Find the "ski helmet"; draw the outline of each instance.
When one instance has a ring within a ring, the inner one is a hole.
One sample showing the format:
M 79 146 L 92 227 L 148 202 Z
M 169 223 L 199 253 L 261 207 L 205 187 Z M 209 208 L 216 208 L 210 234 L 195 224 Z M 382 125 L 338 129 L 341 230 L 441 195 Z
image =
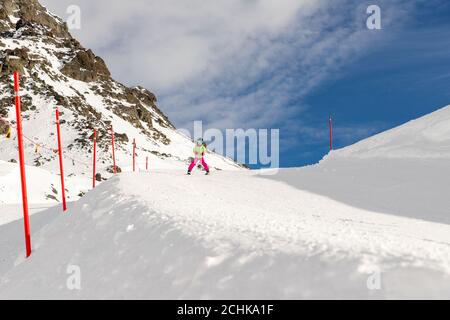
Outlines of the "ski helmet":
M 203 146 L 203 142 L 204 143 L 202 138 L 198 138 L 200 139 L 197 139 L 197 145 L 201 146 L 202 144 Z

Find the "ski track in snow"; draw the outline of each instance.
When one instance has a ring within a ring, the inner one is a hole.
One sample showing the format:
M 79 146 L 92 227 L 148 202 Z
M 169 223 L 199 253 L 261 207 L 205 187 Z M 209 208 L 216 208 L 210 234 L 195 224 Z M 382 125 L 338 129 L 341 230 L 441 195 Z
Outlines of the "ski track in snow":
M 124 173 L 107 181 L 70 207 L 69 214 L 57 213 L 54 209 L 36 216 L 38 223 L 32 223 L 34 256 L 25 262 L 21 240 L 16 240 L 15 247 L 5 240 L 3 245 L 8 255 L 6 266 L 1 267 L 0 297 L 53 298 L 185 298 L 190 299 L 233 298 L 374 298 L 437 297 L 450 296 L 450 289 L 447 285 L 450 273 L 450 225 L 378 213 L 356 208 L 294 187 L 282 182 L 270 180 L 256 172 L 219 172 L 207 177 L 197 171 L 189 177 L 181 171 L 156 170 L 149 173 Z M 79 292 L 68 291 L 65 286 L 67 265 L 82 266 L 85 288 Z M 368 275 L 379 269 L 383 271 L 383 284 L 388 288 L 381 292 L 370 292 L 365 286 Z M 0 234 L 10 235 L 11 229 L 20 230 L 18 222 L 0 227 Z M 415 288 L 408 287 L 412 280 Z M 38 275 L 30 270 L 40 270 Z
M 360 258 L 365 262 L 379 263 L 397 258 L 418 266 L 427 265 L 440 268 L 450 273 L 450 226 L 441 224 L 405 218 L 362 210 L 302 190 L 298 190 L 279 182 L 266 181 L 253 173 L 242 174 L 223 173 L 207 178 L 194 176 L 188 181 L 180 174 L 169 174 L 165 172 L 157 172 L 147 177 L 142 177 L 143 181 L 133 188 L 131 194 L 146 203 L 148 207 L 174 220 L 182 230 L 196 237 L 203 237 L 206 243 L 215 242 L 220 243 L 223 238 L 233 239 L 253 250 L 275 250 L 290 253 L 310 254 L 315 253 L 324 253 L 328 255 L 349 255 L 353 258 Z M 130 177 L 125 177 L 119 181 L 119 189 L 124 190 L 130 185 L 134 185 Z

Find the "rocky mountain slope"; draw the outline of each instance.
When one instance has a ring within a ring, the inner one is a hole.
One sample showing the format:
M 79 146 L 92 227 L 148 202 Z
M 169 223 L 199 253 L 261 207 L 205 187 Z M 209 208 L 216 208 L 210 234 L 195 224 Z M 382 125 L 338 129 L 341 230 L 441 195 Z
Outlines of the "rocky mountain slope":
M 71 182 L 89 187 L 89 183 L 80 183 L 80 179 L 88 179 L 91 174 L 93 130 L 98 130 L 98 147 L 99 171 L 104 178 L 111 172 L 111 126 L 114 127 L 117 146 L 117 163 L 124 170 L 131 166 L 132 141 L 136 138 L 138 168 L 145 168 L 145 158 L 149 157 L 150 168 L 184 168 L 191 154 L 193 142 L 176 131 L 174 126 L 158 107 L 156 95 L 142 87 L 127 87 L 113 79 L 104 61 L 72 37 L 65 23 L 34 0 L 0 0 L 0 118 L 0 160 L 13 161 L 17 158 L 17 141 L 13 130 L 12 140 L 4 138 L 10 124 L 14 125 L 13 85 L 12 74 L 17 70 L 21 75 L 21 89 L 27 164 L 58 173 L 57 154 L 53 151 L 56 147 L 55 106 L 59 107 L 61 112 L 64 153 L 68 180 L 69 197 L 75 198 L 82 190 L 72 190 Z M 214 169 L 239 169 L 233 161 L 214 154 L 208 154 L 208 160 Z

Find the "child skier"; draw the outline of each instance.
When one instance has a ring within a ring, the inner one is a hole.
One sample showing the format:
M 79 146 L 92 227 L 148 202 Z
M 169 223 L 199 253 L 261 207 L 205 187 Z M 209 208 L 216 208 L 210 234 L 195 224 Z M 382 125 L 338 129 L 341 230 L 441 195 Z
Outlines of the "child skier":
M 188 169 L 188 170 L 187 174 L 190 175 L 192 171 L 192 170 L 198 162 L 200 160 L 203 167 L 206 171 L 206 175 L 210 174 L 209 173 L 209 168 L 207 164 L 204 159 L 204 156 L 206 152 L 206 145 L 203 140 L 203 139 L 199 138 L 197 141 L 195 146 L 193 150 L 194 154 L 194 158 Z

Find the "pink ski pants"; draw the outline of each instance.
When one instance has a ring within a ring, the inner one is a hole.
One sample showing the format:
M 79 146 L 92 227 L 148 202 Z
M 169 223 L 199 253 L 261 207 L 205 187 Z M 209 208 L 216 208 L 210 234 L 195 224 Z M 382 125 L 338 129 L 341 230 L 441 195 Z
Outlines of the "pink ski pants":
M 209 171 L 209 168 L 203 157 L 201 159 L 195 158 L 190 165 L 188 169 L 190 171 L 192 171 L 195 166 L 198 162 L 200 159 L 201 161 L 201 163 L 203 167 L 206 171 Z

